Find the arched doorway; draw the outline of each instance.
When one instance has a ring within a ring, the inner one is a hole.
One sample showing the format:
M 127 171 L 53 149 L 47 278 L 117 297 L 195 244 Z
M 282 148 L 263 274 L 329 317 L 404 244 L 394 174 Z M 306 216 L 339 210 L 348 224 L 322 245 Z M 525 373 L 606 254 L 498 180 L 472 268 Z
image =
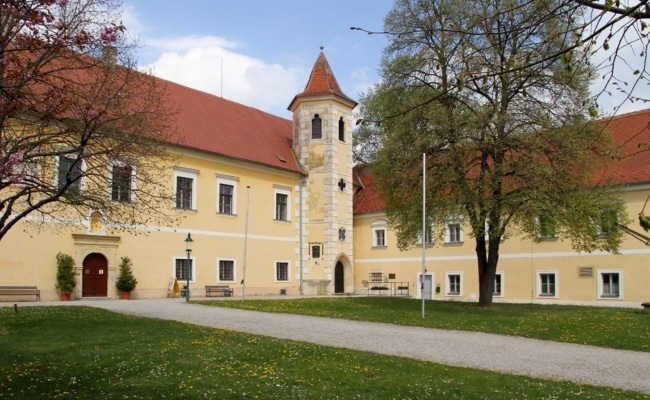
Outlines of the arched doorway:
M 83 259 L 82 297 L 107 297 L 108 283 L 108 263 L 106 257 L 99 253 L 91 253 Z
M 339 261 L 338 261 L 335 267 L 334 276 L 334 293 L 337 294 L 343 294 L 344 292 L 344 268 L 343 264 Z

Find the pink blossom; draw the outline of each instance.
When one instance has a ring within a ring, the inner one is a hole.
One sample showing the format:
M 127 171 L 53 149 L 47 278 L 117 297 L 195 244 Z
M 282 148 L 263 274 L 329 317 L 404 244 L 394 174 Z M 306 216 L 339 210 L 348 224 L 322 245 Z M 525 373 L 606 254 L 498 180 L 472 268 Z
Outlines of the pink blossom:
M 109 44 L 114 42 L 117 41 L 118 30 L 114 27 L 105 27 L 101 33 L 101 39 L 105 44 Z
M 4 164 L 0 162 L 0 178 L 6 178 L 12 183 L 19 183 L 23 181 L 26 175 L 26 171 L 22 171 L 18 174 L 15 167 L 23 161 L 23 155 L 22 151 L 17 153 L 13 153 L 8 156 L 7 160 Z

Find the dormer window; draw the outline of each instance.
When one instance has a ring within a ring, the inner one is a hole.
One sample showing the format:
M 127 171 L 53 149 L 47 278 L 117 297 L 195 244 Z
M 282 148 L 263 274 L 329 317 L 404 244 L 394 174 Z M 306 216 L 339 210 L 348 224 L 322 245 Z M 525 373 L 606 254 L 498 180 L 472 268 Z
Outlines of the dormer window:
M 313 119 L 312 120 L 312 139 L 322 139 L 322 121 L 318 114 L 315 114 Z
M 343 119 L 343 117 L 340 117 L 338 124 L 339 133 L 338 134 L 339 138 L 338 136 L 339 141 L 344 142 L 345 142 L 345 123 Z

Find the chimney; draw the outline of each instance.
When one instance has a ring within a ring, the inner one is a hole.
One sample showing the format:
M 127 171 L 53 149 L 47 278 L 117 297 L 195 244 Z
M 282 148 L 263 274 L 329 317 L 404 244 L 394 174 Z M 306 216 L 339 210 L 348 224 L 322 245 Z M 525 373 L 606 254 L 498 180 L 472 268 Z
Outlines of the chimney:
M 111 70 L 115 70 L 117 63 L 117 48 L 113 46 L 107 45 L 102 48 L 102 61 L 106 69 Z

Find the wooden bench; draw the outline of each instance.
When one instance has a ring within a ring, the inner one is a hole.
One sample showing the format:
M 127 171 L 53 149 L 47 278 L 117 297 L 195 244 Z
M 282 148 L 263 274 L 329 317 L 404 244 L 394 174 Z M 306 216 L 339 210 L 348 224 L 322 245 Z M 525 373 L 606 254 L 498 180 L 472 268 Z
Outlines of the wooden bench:
M 35 286 L 0 286 L 0 296 L 29 296 L 34 295 L 37 301 L 40 301 L 40 290 Z
M 206 293 L 206 297 L 210 297 L 212 293 L 219 295 L 219 294 L 224 297 L 230 297 L 234 295 L 234 289 L 226 285 L 206 285 L 205 287 Z
M 640 305 L 642 305 L 644 309 L 644 313 L 649 314 L 650 314 L 650 302 L 645 302 Z

